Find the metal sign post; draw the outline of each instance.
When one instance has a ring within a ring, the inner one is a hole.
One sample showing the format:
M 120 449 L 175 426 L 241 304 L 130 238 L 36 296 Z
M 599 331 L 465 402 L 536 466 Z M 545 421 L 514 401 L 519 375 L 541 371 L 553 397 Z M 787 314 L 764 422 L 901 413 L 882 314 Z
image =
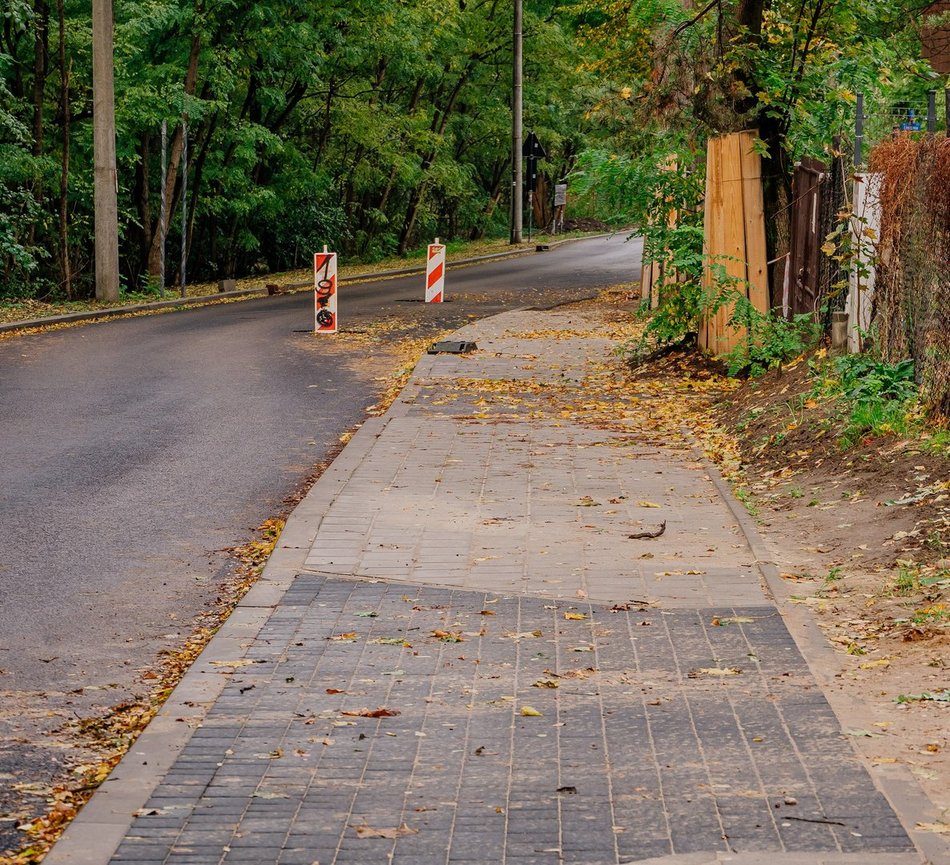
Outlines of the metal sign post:
M 316 253 L 314 257 L 314 306 L 315 318 L 314 333 L 338 333 L 337 296 L 337 253 L 328 251 L 326 244 L 322 253 Z
M 533 216 L 533 205 L 538 175 L 537 160 L 546 158 L 546 154 L 535 132 L 530 131 L 523 145 L 523 155 L 526 159 L 527 165 L 527 175 L 526 179 L 529 203 L 528 218 L 528 239 L 531 240 L 531 231 Z
M 555 211 L 552 225 L 553 231 L 551 232 L 556 234 L 559 226 L 562 233 L 564 229 L 564 215 L 566 206 L 567 194 L 567 183 L 555 184 L 555 196 L 554 201 Z
M 445 271 L 446 249 L 445 245 L 439 243 L 439 238 L 435 238 L 435 242 L 427 246 L 426 286 L 425 303 L 444 302 L 444 287 Z

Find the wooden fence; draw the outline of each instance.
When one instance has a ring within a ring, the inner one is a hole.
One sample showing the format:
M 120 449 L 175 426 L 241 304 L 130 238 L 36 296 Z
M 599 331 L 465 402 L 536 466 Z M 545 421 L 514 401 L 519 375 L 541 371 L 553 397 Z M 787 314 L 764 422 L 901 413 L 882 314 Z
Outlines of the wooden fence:
M 704 219 L 704 255 L 707 263 L 704 275 L 704 288 L 711 290 L 719 282 L 720 270 L 728 276 L 727 286 L 746 296 L 757 310 L 764 313 L 769 309 L 766 247 L 760 158 L 755 149 L 756 134 L 752 132 L 743 132 L 710 139 L 707 149 L 707 168 Z M 717 355 L 728 353 L 745 341 L 745 329 L 729 325 L 735 304 L 725 303 L 701 324 L 698 339 L 700 348 Z

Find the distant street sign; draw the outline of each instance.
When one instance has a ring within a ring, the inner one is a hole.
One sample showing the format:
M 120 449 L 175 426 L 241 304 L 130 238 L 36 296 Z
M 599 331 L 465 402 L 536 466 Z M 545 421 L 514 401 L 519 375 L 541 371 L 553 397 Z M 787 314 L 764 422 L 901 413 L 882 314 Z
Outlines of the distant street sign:
M 529 159 L 541 159 L 546 158 L 546 153 L 535 132 L 531 131 L 525 140 L 522 149 L 523 155 Z
M 555 192 L 554 205 L 557 207 L 566 205 L 567 191 L 567 184 L 555 184 Z

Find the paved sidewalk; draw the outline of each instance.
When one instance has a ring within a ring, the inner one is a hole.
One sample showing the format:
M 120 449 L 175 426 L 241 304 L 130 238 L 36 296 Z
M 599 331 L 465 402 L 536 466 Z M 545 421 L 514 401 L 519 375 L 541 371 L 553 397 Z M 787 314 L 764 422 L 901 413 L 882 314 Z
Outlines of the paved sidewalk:
M 922 861 L 892 808 L 858 760 L 769 596 L 746 535 L 710 474 L 683 440 L 652 435 L 632 417 L 628 429 L 586 427 L 562 409 L 573 385 L 603 361 L 610 347 L 576 311 L 506 313 L 458 332 L 480 345 L 473 356 L 427 356 L 387 417 L 366 424 L 297 511 L 264 578 L 208 649 L 163 711 L 49 857 L 49 863 L 219 863 L 506 863 L 625 863 L 810 865 L 908 865 Z M 630 534 L 659 529 L 658 538 L 632 539 Z

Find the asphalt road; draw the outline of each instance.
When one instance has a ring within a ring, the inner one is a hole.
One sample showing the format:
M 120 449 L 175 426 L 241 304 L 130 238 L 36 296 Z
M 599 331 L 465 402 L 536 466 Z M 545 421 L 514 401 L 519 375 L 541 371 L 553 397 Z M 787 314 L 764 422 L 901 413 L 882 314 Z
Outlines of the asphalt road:
M 0 786 L 36 759 L 10 743 L 53 728 L 72 713 L 81 715 L 112 704 L 136 689 L 138 676 L 190 632 L 192 618 L 214 600 L 217 588 L 233 565 L 225 550 L 250 538 L 259 523 L 281 510 L 281 503 L 379 396 L 379 379 L 393 364 L 376 342 L 312 335 L 312 294 L 303 293 L 105 322 L 0 341 L 0 714 Z M 573 242 L 541 254 L 448 270 L 445 304 L 422 304 L 422 276 L 340 287 L 342 330 L 360 333 L 385 324 L 392 335 L 441 333 L 472 319 L 515 307 L 552 305 L 591 294 L 598 287 L 639 279 L 640 242 L 618 237 Z M 56 771 L 44 757 L 36 765 Z

